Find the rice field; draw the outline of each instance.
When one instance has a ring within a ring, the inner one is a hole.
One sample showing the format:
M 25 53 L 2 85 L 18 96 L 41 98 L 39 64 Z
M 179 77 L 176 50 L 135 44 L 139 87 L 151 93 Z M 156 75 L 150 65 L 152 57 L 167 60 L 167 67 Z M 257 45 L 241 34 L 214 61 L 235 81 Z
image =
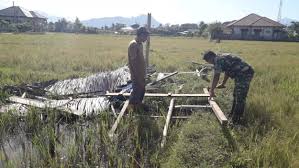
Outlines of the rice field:
M 150 64 L 155 64 L 158 72 L 189 71 L 197 68 L 189 62 L 193 61 L 203 63 L 200 54 L 205 50 L 209 49 L 219 52 L 230 52 L 240 56 L 254 67 L 256 73 L 251 85 L 246 108 L 246 126 L 226 129 L 221 128 L 214 115 L 209 112 L 195 112 L 190 120 L 172 122 L 166 148 L 159 148 L 164 123 L 164 119 L 132 118 L 128 117 L 124 119 L 118 132 L 118 138 L 114 140 L 109 139 L 107 132 L 114 120 L 109 111 L 93 117 L 74 117 L 59 111 L 54 111 L 49 109 L 43 110 L 32 108 L 26 117 L 16 117 L 13 112 L 0 114 L 0 167 L 139 167 L 284 167 L 299 167 L 299 43 L 279 42 L 231 41 L 223 41 L 219 43 L 210 42 L 206 39 L 177 37 L 161 37 L 153 36 L 151 39 Z M 88 76 L 97 72 L 113 70 L 127 63 L 127 45 L 134 36 L 102 35 L 48 34 L 44 35 L 0 34 L 0 87 L 58 79 L 64 79 Z M 165 84 L 160 90 L 166 93 L 176 90 L 178 84 L 185 84 L 182 93 L 202 93 L 202 88 L 210 84 L 195 76 L 177 76 L 172 79 L 177 85 L 173 83 Z M 226 114 L 230 111 L 232 98 L 233 81 L 229 80 L 227 89 L 216 91 L 216 100 Z M 166 115 L 170 99 L 146 99 L 145 103 L 151 106 L 151 113 Z M 8 94 L 0 91 L 0 104 L 4 104 Z M 178 103 L 192 102 L 196 104 L 197 99 L 178 100 Z M 40 114 L 48 114 L 46 119 L 39 118 Z

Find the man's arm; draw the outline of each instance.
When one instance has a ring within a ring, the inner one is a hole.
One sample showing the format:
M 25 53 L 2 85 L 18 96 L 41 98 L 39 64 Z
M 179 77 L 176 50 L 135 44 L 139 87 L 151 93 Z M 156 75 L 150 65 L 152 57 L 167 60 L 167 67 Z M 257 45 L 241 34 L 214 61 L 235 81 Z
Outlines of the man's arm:
M 214 75 L 210 90 L 210 95 L 211 97 L 215 97 L 215 95 L 214 91 L 218 83 L 220 77 L 220 73 L 219 72 L 215 72 L 214 70 Z
M 226 72 L 224 75 L 224 78 L 221 84 L 220 84 L 215 88 L 219 88 L 219 89 L 227 87 L 225 85 L 229 77 Z
M 131 70 L 132 73 L 137 74 L 138 72 L 136 71 L 138 71 L 135 64 L 137 63 L 135 63 L 138 56 L 137 50 L 138 52 L 137 45 L 136 43 L 132 43 L 129 47 L 129 65 L 131 66 L 129 66 Z

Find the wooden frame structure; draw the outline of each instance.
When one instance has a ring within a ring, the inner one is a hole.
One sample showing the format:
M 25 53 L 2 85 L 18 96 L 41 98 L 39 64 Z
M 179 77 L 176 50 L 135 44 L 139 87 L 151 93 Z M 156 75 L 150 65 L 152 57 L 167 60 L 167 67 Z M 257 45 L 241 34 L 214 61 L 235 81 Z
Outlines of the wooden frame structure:
M 205 108 L 212 109 L 219 122 L 222 126 L 226 126 L 228 122 L 227 118 L 226 117 L 218 105 L 213 98 L 211 98 L 209 94 L 208 89 L 204 88 L 204 94 L 159 94 L 145 93 L 146 97 L 171 97 L 170 106 L 169 104 L 168 112 L 166 117 L 165 122 L 161 144 L 162 149 L 164 147 L 166 143 L 167 135 L 171 119 L 187 119 L 191 117 L 185 116 L 172 116 L 174 110 L 180 108 L 180 109 L 185 108 Z M 208 100 L 209 105 L 175 105 L 175 98 L 185 98 L 187 97 L 200 97 L 207 98 Z M 121 118 L 123 117 L 127 107 L 128 107 L 128 99 L 124 104 L 121 111 L 118 116 L 110 131 L 109 130 L 109 135 L 112 139 L 115 134 L 117 127 L 120 122 Z M 147 117 L 156 118 L 160 118 L 164 116 L 149 116 Z M 131 94 L 121 94 L 124 96 L 128 96 Z M 114 96 L 116 94 L 110 94 Z
M 162 97 L 167 98 L 167 97 L 171 98 L 170 104 L 169 106 L 167 115 L 165 119 L 165 124 L 164 126 L 161 147 L 165 147 L 166 139 L 171 119 L 187 119 L 191 117 L 185 116 L 172 116 L 174 109 L 190 109 L 199 108 L 208 109 L 212 109 L 219 122 L 222 126 L 226 126 L 228 122 L 226 117 L 214 99 L 210 97 L 208 89 L 204 87 L 203 91 L 205 92 L 202 94 L 186 94 L 166 93 L 168 94 L 162 93 L 145 93 L 145 97 Z M 8 98 L 9 101 L 39 108 L 52 108 L 61 110 L 78 115 L 82 114 L 82 112 L 78 111 L 71 110 L 67 108 L 63 107 L 63 105 L 58 106 L 53 104 L 49 101 L 42 101 L 31 99 L 26 98 L 23 96 L 21 97 L 13 96 Z M 111 107 L 113 114 L 116 118 L 114 123 L 109 132 L 109 137 L 113 139 L 118 126 L 126 111 L 129 104 L 129 100 L 126 100 L 124 103 L 120 113 L 116 114 L 114 107 L 112 105 Z M 191 98 L 189 97 L 206 98 L 208 101 L 209 105 L 175 105 L 175 99 L 178 98 Z M 100 96 L 112 97 L 117 96 L 129 97 L 131 93 L 124 93 L 121 92 L 117 93 L 107 93 Z M 153 118 L 161 118 L 165 116 L 146 116 Z M 138 115 L 135 116 L 138 117 Z

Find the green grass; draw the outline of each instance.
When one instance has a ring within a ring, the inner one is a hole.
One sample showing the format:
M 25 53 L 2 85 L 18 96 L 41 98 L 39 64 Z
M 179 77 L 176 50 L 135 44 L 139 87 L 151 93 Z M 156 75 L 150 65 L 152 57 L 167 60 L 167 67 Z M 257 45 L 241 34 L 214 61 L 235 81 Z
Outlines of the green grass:
M 170 72 L 176 70 L 186 71 L 193 67 L 188 62 L 192 61 L 203 62 L 200 55 L 204 50 L 211 49 L 217 52 L 230 52 L 238 54 L 254 67 L 256 72 L 252 83 L 247 101 L 246 114 L 247 127 L 227 130 L 221 129 L 214 115 L 194 115 L 194 119 L 187 122 L 172 123 L 166 149 L 158 148 L 160 140 L 156 134 L 160 135 L 163 128 L 163 121 L 141 121 L 124 122 L 120 138 L 115 142 L 109 142 L 108 138 L 104 136 L 111 123 L 104 116 L 94 119 L 93 123 L 101 123 L 97 128 L 86 128 L 85 133 L 78 132 L 77 145 L 71 143 L 66 145 L 57 143 L 56 147 L 67 151 L 67 159 L 62 161 L 58 159 L 51 159 L 44 143 L 52 139 L 51 125 L 45 126 L 33 116 L 26 119 L 28 132 L 33 133 L 31 138 L 36 148 L 41 147 L 42 161 L 35 160 L 32 156 L 30 164 L 41 166 L 50 165 L 54 167 L 91 166 L 98 165 L 103 161 L 111 166 L 121 166 L 128 167 L 136 164 L 134 161 L 136 153 L 142 156 L 140 162 L 143 166 L 186 167 L 299 167 L 299 110 L 299 43 L 274 42 L 234 41 L 223 41 L 218 44 L 201 39 L 195 38 L 151 37 L 150 63 L 156 65 L 158 70 Z M 37 35 L 16 35 L 0 34 L 0 86 L 49 80 L 83 76 L 106 70 L 112 70 L 127 63 L 127 46 L 133 36 L 91 35 L 57 34 Z M 184 93 L 195 93 L 202 92 L 202 88 L 209 84 L 195 77 L 184 77 L 178 76 L 173 79 L 179 83 L 189 82 L 183 88 Z M 11 135 L 21 121 L 17 120 L 13 114 L 6 114 L 0 116 L 0 127 L 2 138 Z M 233 81 L 229 81 L 227 89 L 217 91 L 217 101 L 225 113 L 229 112 L 232 98 Z M 166 114 L 166 107 L 170 100 L 151 101 L 147 99 L 147 103 L 157 106 L 160 112 Z M 166 92 L 173 90 L 176 86 L 170 85 L 162 90 Z M 149 123 L 153 129 L 145 129 L 142 123 Z M 71 128 L 84 129 L 74 123 Z M 37 123 L 40 129 L 36 130 L 31 126 Z M 189 98 L 187 102 L 197 102 Z M 1 98 L 5 97 L 5 93 L 1 93 Z M 4 157 L 0 149 L 0 158 Z M 141 135 L 142 130 L 147 133 Z M 42 138 L 48 138 L 44 142 Z M 83 119 L 82 123 L 88 122 Z M 179 99 L 179 103 L 184 101 Z

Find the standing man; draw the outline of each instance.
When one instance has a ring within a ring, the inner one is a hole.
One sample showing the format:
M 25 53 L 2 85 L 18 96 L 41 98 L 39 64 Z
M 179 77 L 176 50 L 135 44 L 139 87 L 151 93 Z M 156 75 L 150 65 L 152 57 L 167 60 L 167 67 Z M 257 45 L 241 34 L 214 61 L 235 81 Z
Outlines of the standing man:
M 208 51 L 203 54 L 203 59 L 207 62 L 214 65 L 214 75 L 212 83 L 209 91 L 211 97 L 215 97 L 214 88 L 224 88 L 228 78 L 232 78 L 235 82 L 235 86 L 233 94 L 233 103 L 231 112 L 229 116 L 232 117 L 232 122 L 235 124 L 240 124 L 240 120 L 244 112 L 246 101 L 246 99 L 251 81 L 254 75 L 254 71 L 252 67 L 238 57 L 227 54 L 217 55 L 212 51 Z M 220 77 L 220 72 L 224 72 L 224 77 L 223 82 L 217 85 Z
M 146 41 L 148 39 L 149 33 L 145 27 L 141 27 L 137 29 L 137 35 L 135 39 L 130 42 L 128 49 L 128 57 L 129 67 L 131 75 L 132 85 L 133 90 L 130 97 L 129 102 L 130 105 L 134 107 L 139 107 L 142 105 L 142 101 L 145 93 L 145 81 L 146 69 L 144 57 L 143 52 L 143 45 L 142 43 Z

